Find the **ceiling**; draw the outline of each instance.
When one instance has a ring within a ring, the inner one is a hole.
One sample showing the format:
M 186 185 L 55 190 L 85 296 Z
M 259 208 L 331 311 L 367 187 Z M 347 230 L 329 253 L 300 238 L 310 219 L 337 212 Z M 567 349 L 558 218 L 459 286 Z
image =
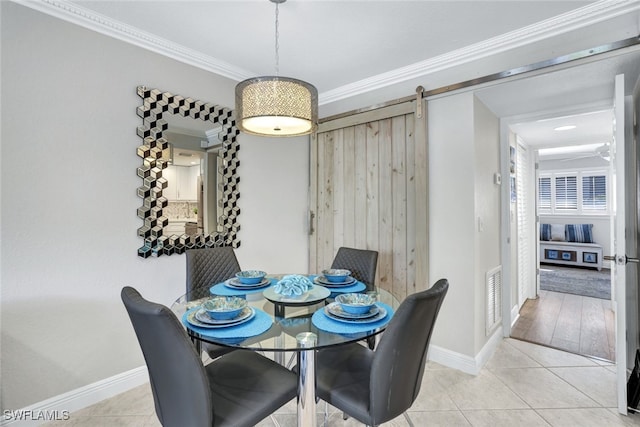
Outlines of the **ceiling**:
M 603 109 L 571 115 L 564 115 L 513 124 L 511 128 L 515 133 L 526 139 L 527 144 L 538 148 L 542 148 L 561 145 L 569 146 L 587 144 L 602 144 L 611 142 L 613 131 L 613 113 L 611 109 Z M 573 127 L 568 130 L 562 127 Z
M 640 20 L 637 4 L 632 8 L 623 2 L 563 1 L 534 0 L 530 1 L 389 1 L 289 0 L 278 6 L 279 32 L 279 74 L 308 81 L 318 88 L 321 105 L 328 99 L 356 88 L 369 88 L 374 80 L 378 86 L 407 79 L 416 70 L 428 70 L 454 53 L 459 57 L 485 48 L 508 47 L 506 40 L 519 40 L 526 45 L 523 33 L 553 36 L 548 28 L 562 28 L 567 33 L 569 24 L 579 27 L 589 11 L 610 8 L 610 16 L 627 14 L 635 32 Z M 268 0 L 150 1 L 85 1 L 45 0 L 49 7 L 60 9 L 53 15 L 77 15 L 91 22 L 89 26 L 116 29 L 122 39 L 132 38 L 153 40 L 156 45 L 192 58 L 195 64 L 237 81 L 256 76 L 275 74 L 275 4 Z M 611 99 L 614 75 L 621 71 L 637 76 L 640 71 L 639 53 L 610 56 L 603 60 L 561 70 L 478 89 L 478 97 L 499 117 L 521 116 L 518 131 L 536 145 L 560 144 L 565 136 L 570 136 L 574 145 L 579 139 L 600 140 L 604 131 L 595 132 L 595 126 L 610 118 L 610 112 L 593 115 L 574 131 L 568 133 L 548 132 L 553 122 L 533 117 L 533 112 L 552 111 L 563 117 L 576 105 L 594 105 L 594 109 L 604 111 L 603 100 Z
M 585 1 L 327 1 L 289 0 L 279 6 L 279 62 L 281 75 L 302 79 L 315 85 L 320 94 L 340 87 L 432 58 L 502 35 L 593 3 Z M 275 4 L 267 0 L 213 1 L 74 1 L 70 2 L 129 26 L 195 51 L 225 65 L 230 77 L 240 79 L 275 73 Z

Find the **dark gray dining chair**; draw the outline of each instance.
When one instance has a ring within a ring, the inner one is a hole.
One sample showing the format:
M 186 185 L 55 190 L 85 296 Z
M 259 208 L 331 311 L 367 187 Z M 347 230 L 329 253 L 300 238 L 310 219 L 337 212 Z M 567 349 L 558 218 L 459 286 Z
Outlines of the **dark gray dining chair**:
M 355 419 L 370 426 L 377 426 L 402 414 L 411 407 L 419 393 L 426 362 L 428 346 L 439 311 L 449 286 L 447 279 L 440 279 L 428 290 L 410 295 L 402 302 L 393 316 L 375 351 L 357 343 L 320 350 L 317 357 L 317 396 Z M 410 419 L 404 414 L 410 424 Z
M 209 288 L 214 285 L 224 281 L 235 276 L 241 269 L 234 251 L 233 247 L 215 247 L 211 248 L 191 249 L 186 251 L 186 291 L 191 293 L 195 298 L 202 298 L 210 295 Z
M 331 268 L 342 269 L 347 269 L 351 271 L 351 276 L 366 285 L 366 291 L 371 291 L 375 290 L 375 280 L 377 265 L 378 252 L 373 250 L 369 250 L 346 247 L 340 247 L 335 256 L 332 263 Z M 366 340 L 368 345 L 371 349 L 375 348 L 376 342 L 376 338 L 372 337 Z
M 347 247 L 340 247 L 337 252 L 332 262 L 331 268 L 336 268 L 347 269 L 351 271 L 351 276 L 365 284 L 367 292 L 375 289 L 375 277 L 376 275 L 378 251 L 351 248 Z
M 197 299 L 206 297 L 210 295 L 209 289 L 214 285 L 233 277 L 241 269 L 234 251 L 233 247 L 217 247 L 213 248 L 192 249 L 185 252 L 186 256 L 186 292 L 191 294 L 191 299 Z M 202 350 L 212 359 L 233 351 L 231 347 L 226 347 L 203 342 L 199 344 Z
M 129 315 L 147 365 L 156 413 L 163 427 L 192 427 L 253 426 L 288 402 L 296 396 L 297 378 L 295 374 L 266 357 L 251 351 L 239 350 L 219 358 L 204 366 L 181 324 L 168 307 L 145 300 L 133 287 L 123 287 L 121 297 Z

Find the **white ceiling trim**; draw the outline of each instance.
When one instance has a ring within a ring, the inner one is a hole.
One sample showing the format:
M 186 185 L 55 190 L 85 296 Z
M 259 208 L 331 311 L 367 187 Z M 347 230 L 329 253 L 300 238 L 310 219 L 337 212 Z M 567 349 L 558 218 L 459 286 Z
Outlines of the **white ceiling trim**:
M 640 3 L 621 0 L 609 1 L 602 0 L 597 2 L 538 23 L 459 49 L 404 67 L 368 78 L 324 92 L 319 95 L 319 105 L 327 104 L 391 85 L 471 62 L 505 51 L 584 27 L 640 9 Z
M 491 55 L 561 34 L 640 9 L 640 2 L 629 2 L 625 0 L 602 0 L 558 16 L 439 56 L 330 90 L 319 94 L 319 104 L 326 104 L 381 88 L 487 57 Z M 64 0 L 12 0 L 17 3 L 55 17 L 185 63 L 220 75 L 238 81 L 253 77 L 256 73 L 246 70 L 136 28 Z
M 183 46 L 108 17 L 64 0 L 42 0 L 38 1 L 24 0 L 12 0 L 15 2 L 55 17 L 97 32 L 143 48 L 179 61 L 220 75 L 236 81 L 240 81 L 254 76 L 257 74 Z

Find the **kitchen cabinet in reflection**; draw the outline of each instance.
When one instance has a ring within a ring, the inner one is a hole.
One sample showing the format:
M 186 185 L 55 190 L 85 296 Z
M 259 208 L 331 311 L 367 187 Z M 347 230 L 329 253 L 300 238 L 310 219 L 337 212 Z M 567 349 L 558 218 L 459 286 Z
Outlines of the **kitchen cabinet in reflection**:
M 167 179 L 168 183 L 167 188 L 162 192 L 169 201 L 197 201 L 198 179 L 200 172 L 200 164 L 190 166 L 177 166 L 171 165 L 166 168 L 163 174 Z

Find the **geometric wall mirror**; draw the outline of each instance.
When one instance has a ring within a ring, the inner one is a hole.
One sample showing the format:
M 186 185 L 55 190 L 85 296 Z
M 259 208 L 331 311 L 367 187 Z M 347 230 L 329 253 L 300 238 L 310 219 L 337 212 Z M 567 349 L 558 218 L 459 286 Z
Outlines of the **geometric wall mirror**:
M 143 239 L 143 244 L 138 250 L 138 256 L 144 257 L 179 254 L 188 249 L 225 246 L 240 247 L 238 233 L 240 229 L 238 200 L 239 196 L 238 156 L 239 146 L 237 139 L 239 132 L 232 109 L 154 89 L 138 86 L 137 93 L 142 99 L 142 103 L 137 109 L 137 114 L 144 122 L 136 130 L 143 143 L 137 149 L 137 155 L 142 158 L 142 164 L 136 172 L 143 182 L 136 192 L 143 202 L 136 212 L 143 223 L 136 233 Z

